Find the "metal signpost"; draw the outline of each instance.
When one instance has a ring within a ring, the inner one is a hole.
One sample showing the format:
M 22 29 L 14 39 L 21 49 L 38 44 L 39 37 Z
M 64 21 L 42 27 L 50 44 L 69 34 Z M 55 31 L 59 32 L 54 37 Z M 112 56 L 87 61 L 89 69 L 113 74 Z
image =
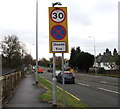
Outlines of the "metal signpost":
M 67 20 L 67 7 L 54 7 L 56 5 L 63 5 L 59 2 L 55 2 L 57 3 L 53 3 L 53 7 L 50 7 L 49 8 L 49 52 L 52 53 L 53 53 L 53 105 L 57 105 L 56 96 L 56 79 L 55 75 L 56 77 L 55 70 L 55 53 L 62 53 L 62 67 L 63 83 L 63 91 L 64 89 L 64 53 L 68 53 L 69 49 L 68 51 L 68 35 Z M 63 102 L 65 107 L 65 100 Z M 64 92 L 63 94 L 63 99 L 64 97 Z

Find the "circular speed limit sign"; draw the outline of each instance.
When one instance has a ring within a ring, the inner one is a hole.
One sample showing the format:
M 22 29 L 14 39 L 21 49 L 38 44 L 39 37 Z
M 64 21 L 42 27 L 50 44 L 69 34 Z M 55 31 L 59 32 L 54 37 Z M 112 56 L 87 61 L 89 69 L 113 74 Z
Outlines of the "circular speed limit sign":
M 63 22 L 66 16 L 64 11 L 61 9 L 57 8 L 52 11 L 50 16 L 53 22 L 54 21 L 55 23 L 59 23 Z

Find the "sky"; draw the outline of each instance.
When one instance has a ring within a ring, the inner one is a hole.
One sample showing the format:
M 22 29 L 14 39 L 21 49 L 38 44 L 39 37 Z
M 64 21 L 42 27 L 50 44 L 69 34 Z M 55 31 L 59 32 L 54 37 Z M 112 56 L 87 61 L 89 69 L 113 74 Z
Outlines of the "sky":
M 68 31 L 69 49 L 69 53 L 64 53 L 64 57 L 69 59 L 70 57 L 70 51 L 72 47 L 76 47 L 80 46 L 81 51 L 87 52 L 93 54 L 94 54 L 94 46 L 95 44 L 96 54 L 97 56 L 99 53 L 103 54 L 108 47 L 110 51 L 113 51 L 115 47 L 118 51 L 118 4 L 119 0 L 59 0 L 62 4 L 61 8 L 62 7 L 67 7 L 68 13 L 67 17 L 68 21 Z M 26 51 L 32 55 L 35 60 L 36 56 L 36 5 L 36 0 L 0 0 L 0 41 L 4 40 L 4 36 L 12 35 L 16 35 L 23 44 L 24 45 L 26 45 Z M 38 58 L 40 59 L 44 57 L 48 59 L 53 56 L 52 53 L 49 53 L 49 24 L 48 7 L 52 7 L 52 3 L 59 2 L 56 0 L 38 0 Z M 57 57 L 62 55 L 60 53 L 56 53 Z M 94 41 L 95 38 L 95 43 Z

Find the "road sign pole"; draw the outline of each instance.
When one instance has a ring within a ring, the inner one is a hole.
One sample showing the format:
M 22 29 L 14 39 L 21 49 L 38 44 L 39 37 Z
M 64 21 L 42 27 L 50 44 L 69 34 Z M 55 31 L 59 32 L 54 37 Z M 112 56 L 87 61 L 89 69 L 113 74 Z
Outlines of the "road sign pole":
M 66 106 L 65 99 L 65 93 L 64 86 L 65 82 L 64 77 L 64 53 L 62 53 L 62 77 L 63 89 L 63 100 L 64 108 Z
M 53 105 L 56 106 L 57 105 L 56 96 L 56 79 L 55 75 L 56 77 L 55 72 L 55 53 L 53 53 L 53 86 L 52 90 L 53 100 Z
M 52 89 L 53 97 L 53 105 L 57 105 L 56 96 L 56 79 L 55 75 L 56 77 L 55 70 L 55 53 L 68 53 L 68 40 L 67 25 L 67 8 L 65 7 L 54 8 L 55 5 L 63 5 L 59 2 L 55 2 L 57 3 L 53 3 L 51 8 L 50 6 L 49 9 L 49 43 L 50 47 L 49 52 L 52 53 L 53 53 L 53 91 Z M 62 69 L 64 75 L 64 54 L 62 54 Z M 63 87 L 64 85 L 64 76 L 63 78 Z M 63 95 L 65 96 L 64 93 Z M 65 101 L 64 104 L 65 106 Z

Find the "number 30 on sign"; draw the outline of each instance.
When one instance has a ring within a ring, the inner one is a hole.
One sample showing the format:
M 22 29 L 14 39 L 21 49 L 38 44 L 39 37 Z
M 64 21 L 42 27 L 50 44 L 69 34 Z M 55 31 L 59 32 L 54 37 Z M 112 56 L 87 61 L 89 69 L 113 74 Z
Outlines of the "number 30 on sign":
M 52 21 L 56 23 L 60 23 L 63 22 L 66 16 L 64 11 L 58 8 L 57 8 L 52 11 L 50 16 L 52 16 L 51 19 Z

